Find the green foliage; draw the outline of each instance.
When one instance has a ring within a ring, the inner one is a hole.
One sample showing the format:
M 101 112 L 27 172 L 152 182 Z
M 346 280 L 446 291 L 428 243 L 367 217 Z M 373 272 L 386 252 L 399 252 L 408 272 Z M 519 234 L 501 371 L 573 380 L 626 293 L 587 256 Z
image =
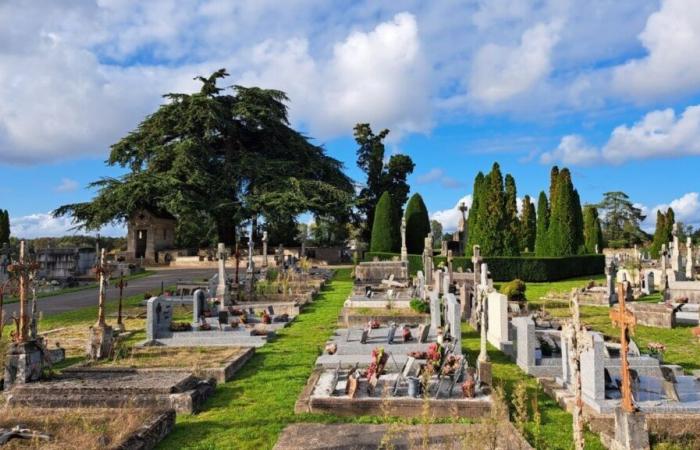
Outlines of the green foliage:
M 505 178 L 505 215 L 504 242 L 503 256 L 515 256 L 519 255 L 520 247 L 519 239 L 520 231 L 520 222 L 518 217 L 517 202 L 517 193 L 515 181 L 511 174 L 507 174 Z
M 551 217 L 551 210 L 553 209 L 556 202 L 557 186 L 559 179 L 559 169 L 556 165 L 551 168 L 550 173 L 550 188 L 549 192 L 550 212 Z
M 545 256 L 549 254 L 549 247 L 548 236 L 550 209 L 548 201 L 545 192 L 541 191 L 538 198 L 537 215 L 536 237 L 534 251 L 537 256 Z
M 474 245 L 480 245 L 483 235 L 483 225 L 481 219 L 484 215 L 485 201 L 483 198 L 484 194 L 485 175 L 480 171 L 475 178 L 473 190 L 472 208 L 469 212 L 467 223 L 469 232 L 468 235 L 468 244 L 466 250 L 466 256 L 472 256 L 473 248 Z
M 409 253 L 416 254 L 422 254 L 426 237 L 431 231 L 431 226 L 427 209 L 420 194 L 416 193 L 410 199 L 406 208 L 405 216 L 406 218 L 406 244 Z M 436 241 L 438 239 L 433 236 Z
M 537 218 L 534 204 L 532 203 L 529 195 L 525 195 L 522 201 L 522 215 L 520 219 L 520 229 L 519 234 L 521 254 L 526 251 L 533 252 L 535 249 L 537 222 Z
M 578 193 L 574 190 L 569 170 L 565 168 L 559 171 L 554 197 L 555 201 L 552 203 L 550 220 L 548 232 L 549 256 L 562 256 L 577 254 L 583 241 L 582 234 L 582 219 L 580 219 L 580 202 L 578 198 Z
M 503 285 L 500 290 L 501 293 L 507 296 L 509 301 L 527 301 L 525 294 L 526 290 L 526 283 L 519 279 L 515 279 Z
M 412 299 L 411 298 L 409 305 L 412 310 L 419 313 L 429 313 L 430 311 L 430 307 L 429 303 L 423 301 L 423 300 L 416 298 Z
M 11 233 L 9 215 L 9 211 L 0 209 L 0 245 L 9 242 L 10 237 Z
M 590 254 L 595 253 L 596 246 L 601 253 L 604 247 L 603 236 L 597 210 L 593 205 L 587 205 L 584 209 L 583 213 L 584 225 L 584 231 L 585 251 Z
M 434 240 L 434 245 L 438 245 L 443 239 L 443 229 L 442 225 L 439 221 L 435 220 L 430 220 L 430 230 Z
M 380 198 L 376 208 L 372 230 L 370 252 L 389 252 L 396 251 L 394 237 L 397 232 L 397 228 L 393 211 L 392 200 L 388 192 L 385 192 Z
M 634 204 L 629 200 L 629 196 L 623 192 L 617 191 L 613 192 L 606 192 L 602 201 L 597 206 L 598 209 L 604 211 L 602 215 L 604 219 L 602 224 L 605 241 L 611 246 L 631 247 L 635 244 L 642 244 L 649 237 L 640 229 L 640 224 L 645 218 L 640 209 L 634 206 Z
M 517 278 L 527 282 L 554 281 L 574 277 L 598 275 L 604 273 L 605 258 L 603 254 L 598 255 L 576 255 L 560 257 L 535 257 L 529 256 L 507 257 L 483 257 L 483 262 L 487 263 L 494 280 L 501 281 L 509 281 Z M 375 257 L 381 260 L 389 261 L 399 257 L 398 253 L 390 252 L 366 252 L 365 261 L 372 261 Z M 462 271 L 473 270 L 472 263 L 469 257 L 453 257 L 453 269 L 457 272 L 461 267 Z M 418 270 L 423 270 L 421 255 L 408 254 L 409 272 L 414 276 Z M 435 256 L 434 265 L 447 264 L 446 257 Z
M 650 251 L 652 258 L 659 258 L 662 246 L 672 240 L 672 231 L 675 220 L 675 214 L 672 208 L 668 208 L 665 214 L 658 210 L 657 209 L 656 226 Z
M 360 191 L 357 201 L 357 209 L 365 220 L 360 232 L 360 236 L 365 242 L 371 238 L 370 228 L 374 222 L 375 210 L 380 197 L 384 192 L 388 192 L 392 198 L 394 219 L 400 221 L 402 214 L 402 207 L 406 202 L 410 188 L 407 182 L 407 176 L 413 172 L 415 165 L 409 156 L 402 154 L 392 155 L 386 165 L 384 159 L 385 149 L 383 141 L 390 131 L 386 129 L 375 135 L 369 123 L 359 123 L 354 128 L 354 138 L 359 147 L 357 151 L 357 165 L 367 176 L 366 186 Z M 393 237 L 395 246 L 400 246 L 400 235 Z
M 480 216 L 478 221 L 483 222 L 482 238 L 479 244 L 483 255 L 491 256 L 496 255 L 503 255 L 505 252 L 505 231 L 508 224 L 505 212 L 505 195 L 502 177 L 498 163 L 494 163 L 491 171 L 485 178 L 483 199 L 485 204 L 483 209 L 484 215 Z
M 198 77 L 202 84 L 201 90 L 193 94 L 167 94 L 165 103 L 140 123 L 138 127 L 111 147 L 108 165 L 127 169 L 127 173 L 117 178 L 103 178 L 89 185 L 99 192 L 91 202 L 63 205 L 54 211 L 55 216 L 71 215 L 78 226 L 84 229 L 96 229 L 111 222 L 124 222 L 132 214 L 142 209 L 169 213 L 181 221 L 209 223 L 220 240 L 230 245 L 235 241 L 236 227 L 256 216 L 270 222 L 308 212 L 317 215 L 335 215 L 347 210 L 353 199 L 354 189 L 351 181 L 343 172 L 341 162 L 326 155 L 325 150 L 310 143 L 306 137 L 289 127 L 285 94 L 281 91 L 234 86 L 231 94 L 216 86 L 228 73 L 222 68 L 207 78 Z M 198 232 L 195 226 L 193 231 L 187 230 L 189 237 Z M 202 214 L 212 221 L 202 221 Z

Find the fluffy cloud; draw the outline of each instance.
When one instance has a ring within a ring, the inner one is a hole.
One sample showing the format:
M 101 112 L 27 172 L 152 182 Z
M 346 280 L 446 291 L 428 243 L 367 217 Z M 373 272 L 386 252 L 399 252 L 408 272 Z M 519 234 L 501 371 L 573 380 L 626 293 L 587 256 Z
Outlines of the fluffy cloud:
M 585 165 L 599 162 L 617 164 L 636 159 L 665 158 L 692 155 L 700 155 L 700 105 L 688 106 L 681 115 L 676 115 L 673 109 L 658 110 L 647 113 L 642 119 L 631 126 L 621 125 L 615 128 L 606 144 L 600 149 L 587 145 L 581 136 L 574 135 L 564 136 L 556 150 L 542 154 L 540 159 L 543 164 L 550 164 L 556 161 L 573 165 Z
M 461 214 L 458 208 L 462 202 L 469 208 L 471 208 L 472 202 L 472 195 L 470 194 L 463 197 L 457 202 L 453 208 L 433 212 L 430 216 L 430 220 L 436 220 L 442 224 L 444 232 L 454 232 L 457 228 Z
M 659 10 L 648 17 L 646 27 L 638 37 L 648 53 L 645 57 L 631 60 L 613 70 L 613 83 L 616 90 L 637 99 L 649 99 L 660 96 L 695 91 L 700 87 L 700 59 L 691 56 L 700 53 L 700 10 L 695 0 L 664 0 Z
M 61 182 L 55 189 L 56 192 L 64 193 L 77 191 L 78 187 L 78 182 L 74 180 L 67 178 L 62 178 Z
M 488 44 L 479 49 L 474 59 L 469 83 L 470 93 L 475 99 L 487 103 L 496 103 L 504 101 L 529 89 L 539 81 L 548 75 L 551 69 L 551 52 L 558 40 L 561 21 L 552 23 L 539 23 L 525 31 L 522 35 L 518 45 L 512 47 L 493 44 Z
M 644 228 L 648 230 L 653 231 L 656 221 L 656 211 L 666 212 L 669 207 L 673 209 L 676 221 L 681 222 L 687 225 L 692 225 L 696 227 L 700 226 L 700 195 L 696 192 L 689 192 L 678 198 L 673 200 L 667 204 L 663 204 L 657 205 L 651 208 L 642 208 L 647 217 L 644 224 Z
M 20 238 L 57 237 L 74 234 L 80 234 L 84 232 L 72 230 L 74 226 L 69 218 L 62 217 L 56 218 L 49 213 L 36 213 L 30 215 L 18 217 L 11 217 L 11 232 L 13 236 Z M 100 233 L 105 236 L 124 236 L 126 232 L 125 228 L 121 226 L 107 226 L 100 230 Z

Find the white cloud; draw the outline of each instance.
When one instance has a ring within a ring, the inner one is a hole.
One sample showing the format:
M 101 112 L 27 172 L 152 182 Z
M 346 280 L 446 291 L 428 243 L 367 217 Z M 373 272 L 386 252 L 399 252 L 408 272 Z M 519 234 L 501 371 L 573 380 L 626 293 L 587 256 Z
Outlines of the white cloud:
M 458 208 L 462 202 L 469 208 L 471 208 L 472 202 L 472 195 L 470 194 L 463 197 L 457 202 L 453 208 L 433 212 L 430 216 L 430 220 L 436 220 L 442 224 L 444 232 L 452 232 L 456 230 L 461 214 Z
M 643 226 L 647 231 L 653 231 L 655 228 L 657 211 L 661 211 L 665 213 L 669 207 L 674 210 L 675 220 L 682 223 L 696 227 L 700 226 L 700 194 L 697 192 L 689 192 L 678 198 L 673 200 L 667 204 L 660 204 L 650 208 L 646 207 L 641 207 L 646 216 Z
M 541 155 L 540 160 L 543 164 L 550 164 L 557 161 L 573 165 L 585 165 L 598 162 L 618 164 L 631 160 L 657 158 L 667 158 L 694 155 L 700 155 L 700 105 L 688 106 L 679 117 L 672 109 L 658 110 L 647 113 L 642 119 L 631 126 L 621 125 L 615 128 L 606 144 L 600 149 L 586 144 L 581 136 L 571 135 L 563 137 L 557 149 Z
M 470 93 L 475 99 L 487 103 L 496 103 L 501 102 L 528 90 L 550 73 L 551 69 L 551 57 L 552 49 L 559 39 L 559 31 L 562 23 L 557 21 L 552 23 L 539 23 L 528 29 L 523 33 L 517 46 L 505 46 L 494 44 L 488 44 L 479 49 L 475 56 L 469 82 Z
M 56 186 L 55 191 L 60 193 L 75 192 L 78 188 L 78 182 L 74 180 L 67 178 L 62 178 L 60 185 Z
M 700 87 L 700 59 L 693 56 L 700 52 L 700 10 L 696 0 L 663 0 L 660 10 L 648 16 L 646 26 L 638 38 L 648 52 L 647 56 L 629 61 L 613 70 L 613 84 L 617 91 L 635 98 L 645 100 L 664 95 L 695 91 Z
M 49 213 L 37 213 L 19 217 L 11 217 L 11 230 L 12 236 L 20 238 L 57 237 L 67 235 L 86 234 L 82 231 L 71 230 L 74 226 L 70 218 L 62 217 L 55 218 Z M 126 229 L 122 226 L 107 226 L 100 229 L 100 234 L 104 236 L 126 236 Z

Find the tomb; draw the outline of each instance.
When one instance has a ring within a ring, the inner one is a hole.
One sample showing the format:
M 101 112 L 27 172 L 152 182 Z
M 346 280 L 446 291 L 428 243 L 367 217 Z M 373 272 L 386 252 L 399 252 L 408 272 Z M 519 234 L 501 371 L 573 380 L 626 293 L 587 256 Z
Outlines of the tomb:
M 535 322 L 529 317 L 514 317 L 511 322 L 515 330 L 515 360 L 517 364 L 525 373 L 537 377 L 548 377 L 553 378 L 561 374 L 562 369 L 561 340 L 561 331 L 549 328 L 547 329 L 537 328 Z
M 127 250 L 124 256 L 128 261 L 143 261 L 149 263 L 159 263 L 158 256 L 159 251 L 173 248 L 175 241 L 175 230 L 177 223 L 176 218 L 164 211 L 154 211 L 142 210 L 131 215 L 127 223 Z

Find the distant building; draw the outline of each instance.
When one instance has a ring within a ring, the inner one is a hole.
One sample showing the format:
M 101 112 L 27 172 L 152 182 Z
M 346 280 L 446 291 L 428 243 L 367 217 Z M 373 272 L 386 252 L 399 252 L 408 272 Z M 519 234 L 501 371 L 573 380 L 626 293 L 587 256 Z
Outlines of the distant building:
M 174 248 L 177 220 L 170 214 L 163 212 L 156 213 L 151 211 L 143 210 L 132 215 L 128 222 L 126 260 L 132 260 L 143 261 L 147 263 L 158 263 L 158 251 Z
M 94 267 L 96 260 L 95 248 L 85 247 L 80 248 L 75 247 L 71 248 L 50 248 L 42 249 L 37 251 L 37 261 L 39 265 L 38 277 L 50 280 L 65 280 L 80 277 L 86 275 Z

